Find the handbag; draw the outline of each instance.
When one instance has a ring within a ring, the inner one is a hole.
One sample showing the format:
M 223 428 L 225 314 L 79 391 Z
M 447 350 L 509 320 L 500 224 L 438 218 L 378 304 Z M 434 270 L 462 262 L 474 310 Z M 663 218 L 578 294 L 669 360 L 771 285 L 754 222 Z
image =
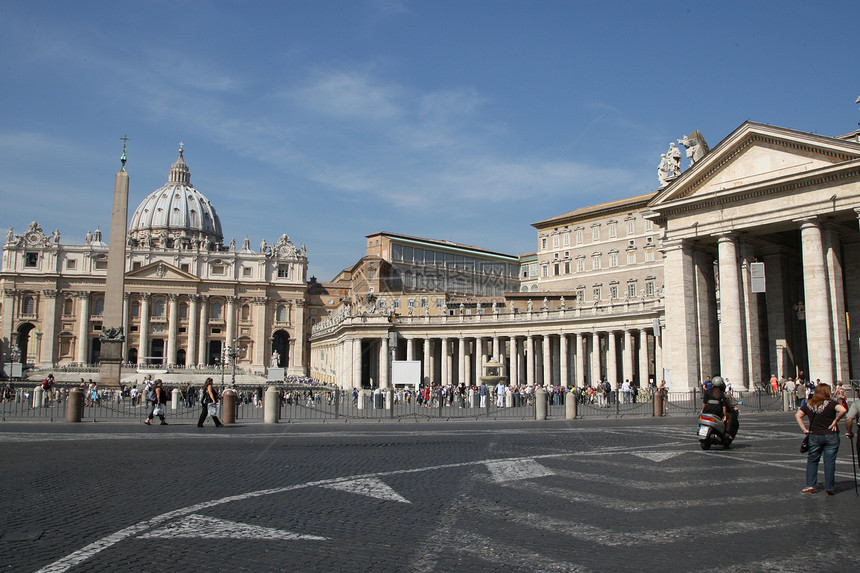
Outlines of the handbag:
M 154 407 L 153 411 L 153 415 L 156 416 L 163 416 L 165 412 L 165 408 L 163 404 L 158 404 Z
M 207 412 L 210 417 L 217 417 L 218 413 L 218 408 L 217 404 L 213 403 L 209 403 L 207 406 Z

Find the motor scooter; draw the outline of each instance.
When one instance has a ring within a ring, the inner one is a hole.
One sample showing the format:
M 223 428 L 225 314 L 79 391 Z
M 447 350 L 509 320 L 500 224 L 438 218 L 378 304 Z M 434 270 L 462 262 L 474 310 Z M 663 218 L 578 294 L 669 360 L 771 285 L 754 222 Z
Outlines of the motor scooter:
M 700 413 L 698 416 L 698 436 L 702 450 L 709 450 L 713 444 L 721 445 L 726 449 L 731 447 L 732 439 L 727 436 L 725 426 L 721 418 L 715 415 L 707 413 Z

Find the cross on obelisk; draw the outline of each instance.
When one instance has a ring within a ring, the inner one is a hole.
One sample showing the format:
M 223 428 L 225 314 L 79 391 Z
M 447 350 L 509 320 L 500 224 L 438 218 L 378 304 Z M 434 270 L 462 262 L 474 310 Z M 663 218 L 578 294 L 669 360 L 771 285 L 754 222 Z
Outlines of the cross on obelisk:
M 100 365 L 100 381 L 102 386 L 115 387 L 120 385 L 121 376 L 122 348 L 125 337 L 123 326 L 123 300 L 125 267 L 129 178 L 125 170 L 126 156 L 126 143 L 131 139 L 124 135 L 121 139 L 124 143 L 121 158 L 122 167 L 116 175 L 109 238 L 107 274 L 105 286 L 105 298 L 102 330 L 99 337 L 101 342 Z

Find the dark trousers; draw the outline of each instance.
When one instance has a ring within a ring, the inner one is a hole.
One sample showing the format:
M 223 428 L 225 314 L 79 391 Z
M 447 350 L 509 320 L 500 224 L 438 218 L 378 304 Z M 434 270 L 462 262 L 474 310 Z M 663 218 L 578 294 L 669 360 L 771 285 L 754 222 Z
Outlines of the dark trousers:
M 208 414 L 208 404 L 203 404 L 202 407 L 200 416 L 198 420 L 198 426 L 203 426 L 204 423 Z M 212 416 L 212 419 L 216 426 L 219 427 L 223 425 L 220 421 L 217 416 Z

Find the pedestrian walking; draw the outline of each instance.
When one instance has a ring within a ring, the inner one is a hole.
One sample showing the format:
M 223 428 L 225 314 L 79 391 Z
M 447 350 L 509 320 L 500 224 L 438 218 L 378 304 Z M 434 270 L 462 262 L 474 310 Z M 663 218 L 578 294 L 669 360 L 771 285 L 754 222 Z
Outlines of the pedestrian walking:
M 809 445 L 806 476 L 806 485 L 802 493 L 813 494 L 817 485 L 819 460 L 824 457 L 825 487 L 826 495 L 833 495 L 835 487 L 835 468 L 840 439 L 837 424 L 847 411 L 841 404 L 831 398 L 830 386 L 826 384 L 819 384 L 808 402 L 797 411 L 796 418 L 797 422 L 801 428 L 809 437 Z M 805 427 L 803 420 L 804 415 L 810 418 L 809 429 Z
M 144 423 L 151 426 L 151 421 L 156 415 L 160 420 L 160 425 L 168 425 L 165 419 L 165 411 L 168 398 L 168 395 L 166 391 L 163 387 L 163 383 L 161 379 L 157 379 L 154 384 L 153 389 L 153 394 L 154 400 L 152 409 L 144 422 Z
M 201 402 L 202 408 L 197 427 L 203 427 L 205 421 L 207 416 L 211 417 L 217 428 L 223 426 L 217 415 L 217 405 L 219 396 L 213 385 L 213 378 L 207 378 L 201 391 Z

